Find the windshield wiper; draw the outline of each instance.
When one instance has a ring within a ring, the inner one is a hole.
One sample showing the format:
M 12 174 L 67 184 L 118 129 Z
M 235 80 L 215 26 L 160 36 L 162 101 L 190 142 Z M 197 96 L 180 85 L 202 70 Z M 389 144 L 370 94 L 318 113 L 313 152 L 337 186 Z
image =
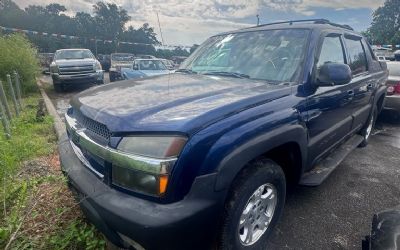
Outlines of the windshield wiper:
M 203 73 L 205 75 L 215 75 L 224 76 L 240 78 L 250 78 L 250 76 L 245 74 L 234 72 L 218 71 L 211 71 Z
M 179 72 L 191 74 L 197 74 L 197 72 L 190 69 L 182 68 L 183 69 L 179 69 L 174 72 Z

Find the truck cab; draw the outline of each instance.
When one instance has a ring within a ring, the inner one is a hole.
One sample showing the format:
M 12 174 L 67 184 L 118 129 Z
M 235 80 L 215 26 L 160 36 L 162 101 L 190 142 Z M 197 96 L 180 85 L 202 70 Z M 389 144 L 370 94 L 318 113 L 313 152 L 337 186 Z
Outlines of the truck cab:
M 215 35 L 206 41 L 172 74 L 129 80 L 84 91 L 73 98 L 66 116 L 67 130 L 59 145 L 62 168 L 68 177 L 71 188 L 82 201 L 81 207 L 89 219 L 117 246 L 154 249 L 264 249 L 269 236 L 274 229 L 284 208 L 287 185 L 319 186 L 329 176 L 345 157 L 358 147 L 367 146 L 376 118 L 382 107 L 386 93 L 385 84 L 388 74 L 385 62 L 378 61 L 366 40 L 348 26 L 336 24 L 323 19 L 272 23 Z

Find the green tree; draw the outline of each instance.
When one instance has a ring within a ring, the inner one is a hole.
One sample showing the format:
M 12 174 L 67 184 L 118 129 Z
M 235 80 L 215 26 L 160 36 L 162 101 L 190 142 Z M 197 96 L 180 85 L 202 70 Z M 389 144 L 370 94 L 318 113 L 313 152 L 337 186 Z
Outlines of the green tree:
M 98 2 L 92 7 L 94 8 L 95 18 L 94 16 L 98 29 L 98 33 L 103 34 L 103 36 L 107 37 L 111 39 L 116 39 L 122 32 L 123 34 L 125 24 L 132 18 L 128 15 L 126 10 L 118 7 L 116 4 Z
M 391 44 L 393 45 L 400 44 L 400 0 L 386 0 L 383 6 L 380 7 L 373 12 L 373 20 L 371 26 L 367 32 L 372 40 L 373 43 L 386 44 Z
M 26 36 L 41 52 L 53 52 L 57 49 L 79 47 L 89 49 L 100 54 L 116 52 L 127 52 L 138 54 L 163 55 L 166 59 L 176 55 L 181 55 L 185 56 L 189 53 L 183 49 L 167 50 L 162 50 L 158 53 L 154 47 L 160 44 L 153 28 L 147 23 L 136 29 L 131 26 L 125 28 L 126 23 L 130 20 L 130 17 L 125 9 L 121 8 L 114 4 L 99 2 L 93 6 L 93 10 L 94 16 L 86 12 L 77 12 L 73 17 L 65 15 L 66 10 L 65 6 L 55 3 L 51 3 L 45 6 L 31 5 L 22 10 L 11 0 L 0 0 L 0 25 L 8 27 L 32 30 L 41 32 L 61 34 L 81 37 L 78 39 L 72 39 L 59 37 L 32 35 L 30 34 Z M 112 43 L 100 42 L 95 43 L 93 38 L 104 40 L 112 40 Z M 117 43 L 120 41 L 142 43 L 133 45 L 131 44 Z M 7 35 L 12 32 L 6 32 Z
M 46 14 L 50 15 L 54 15 L 57 16 L 61 14 L 61 13 L 66 11 L 67 10 L 64 6 L 57 3 L 54 3 L 50 4 L 45 7 L 46 13 Z

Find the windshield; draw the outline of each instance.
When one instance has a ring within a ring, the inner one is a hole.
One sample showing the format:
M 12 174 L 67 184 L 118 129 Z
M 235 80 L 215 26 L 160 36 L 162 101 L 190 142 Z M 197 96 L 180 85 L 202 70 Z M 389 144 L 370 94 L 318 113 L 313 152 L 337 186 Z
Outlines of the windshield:
M 58 51 L 55 56 L 55 59 L 77 59 L 94 58 L 93 54 L 88 50 L 60 50 L 62 51 Z
M 181 65 L 180 69 L 185 69 L 200 73 L 225 72 L 245 75 L 252 79 L 258 79 L 270 81 L 294 81 L 298 77 L 304 57 L 308 38 L 309 30 L 297 29 L 288 29 L 286 30 L 271 30 L 230 34 L 216 36 L 209 39 L 200 47 Z
M 389 75 L 392 76 L 400 76 L 400 62 L 394 62 L 390 63 L 387 63 L 387 66 L 389 71 Z
M 115 61 L 134 61 L 134 55 L 132 54 L 112 54 L 111 57 L 112 60 Z
M 138 69 L 141 70 L 166 70 L 166 66 L 164 64 L 161 60 L 139 60 L 137 61 Z

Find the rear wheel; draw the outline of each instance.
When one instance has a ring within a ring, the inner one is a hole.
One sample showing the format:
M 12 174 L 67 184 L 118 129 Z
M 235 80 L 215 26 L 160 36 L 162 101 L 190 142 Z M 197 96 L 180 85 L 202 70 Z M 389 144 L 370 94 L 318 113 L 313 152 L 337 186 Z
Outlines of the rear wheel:
M 275 226 L 283 210 L 285 198 L 286 186 L 285 176 L 280 166 L 269 159 L 258 161 L 245 168 L 241 174 L 235 180 L 229 198 L 226 204 L 221 236 L 219 243 L 220 249 L 265 249 L 267 238 Z
M 362 135 L 364 139 L 363 140 L 360 144 L 359 147 L 364 147 L 368 145 L 369 139 L 372 133 L 374 127 L 378 112 L 377 106 L 375 104 L 373 108 L 373 109 L 368 119 L 366 124 L 362 130 L 361 131 L 361 135 Z

